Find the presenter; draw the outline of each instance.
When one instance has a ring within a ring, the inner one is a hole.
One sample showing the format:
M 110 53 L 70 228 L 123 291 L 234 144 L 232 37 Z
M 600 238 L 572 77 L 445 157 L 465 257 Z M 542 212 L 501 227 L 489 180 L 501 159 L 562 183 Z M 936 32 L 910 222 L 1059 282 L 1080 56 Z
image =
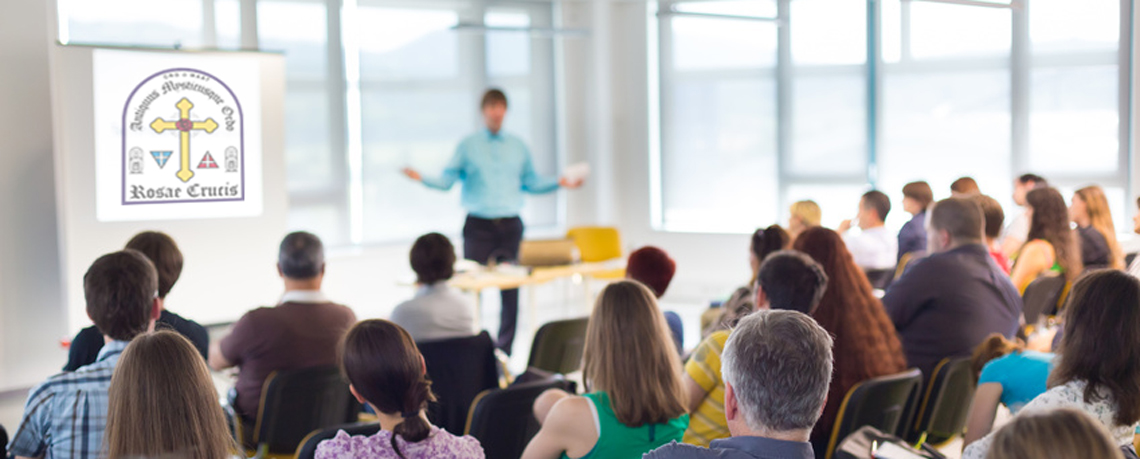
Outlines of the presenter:
M 452 158 L 439 177 L 424 176 L 410 168 L 403 169 L 405 175 L 431 188 L 447 191 L 458 181 L 463 181 L 462 204 L 468 214 L 463 230 L 465 258 L 484 264 L 494 261 L 512 261 L 517 259 L 524 227 L 519 215 L 524 203 L 523 192 L 536 194 L 553 192 L 561 187 L 575 189 L 581 186 L 583 180 L 564 177 L 558 180 L 539 175 L 535 170 L 529 150 L 519 138 L 501 130 L 508 106 L 505 94 L 499 89 L 490 89 L 482 96 L 481 109 L 486 128 L 465 138 L 460 142 Z M 518 289 L 501 290 L 501 318 L 497 346 L 509 355 L 515 335 L 518 311 Z

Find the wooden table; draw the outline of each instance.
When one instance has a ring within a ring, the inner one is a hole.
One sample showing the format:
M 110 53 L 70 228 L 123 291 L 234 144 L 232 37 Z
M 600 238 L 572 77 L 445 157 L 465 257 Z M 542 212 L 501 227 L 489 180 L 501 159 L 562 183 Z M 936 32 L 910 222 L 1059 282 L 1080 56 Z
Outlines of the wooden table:
M 624 267 L 608 263 L 579 263 L 570 265 L 534 268 L 528 274 L 506 270 L 483 269 L 459 273 L 449 281 L 449 285 L 475 296 L 475 321 L 480 322 L 482 308 L 481 293 L 487 289 L 507 290 L 539 285 L 566 278 L 580 278 L 584 280 L 591 278 L 600 278 L 611 279 L 620 276 L 624 271 Z M 533 288 L 528 291 L 528 307 L 531 311 L 531 317 L 535 317 L 534 313 L 535 303 Z M 586 301 L 590 303 L 588 282 L 583 282 L 586 294 Z

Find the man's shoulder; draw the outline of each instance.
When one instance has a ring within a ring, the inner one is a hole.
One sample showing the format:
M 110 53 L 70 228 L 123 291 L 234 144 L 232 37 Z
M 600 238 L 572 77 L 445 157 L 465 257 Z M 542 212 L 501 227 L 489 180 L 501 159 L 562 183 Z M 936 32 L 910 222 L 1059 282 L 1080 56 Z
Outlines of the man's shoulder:
M 102 361 L 83 366 L 72 372 L 62 372 L 51 376 L 33 388 L 29 393 L 29 399 L 42 398 L 56 393 L 72 391 L 78 388 L 86 388 L 105 389 L 109 386 L 114 370 L 114 361 Z
M 706 448 L 674 441 L 666 445 L 660 447 L 643 455 L 643 459 L 656 459 L 687 458 L 718 457 L 719 455 L 716 451 Z

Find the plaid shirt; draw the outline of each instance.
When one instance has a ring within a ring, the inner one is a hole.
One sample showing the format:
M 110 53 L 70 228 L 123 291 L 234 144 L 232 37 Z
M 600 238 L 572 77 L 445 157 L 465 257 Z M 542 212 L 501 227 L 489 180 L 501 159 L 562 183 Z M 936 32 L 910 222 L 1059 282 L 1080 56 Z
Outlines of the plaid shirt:
M 74 372 L 66 372 L 53 376 L 32 390 L 25 407 L 23 420 L 8 446 L 9 453 L 14 456 L 33 457 L 43 457 L 47 459 L 95 459 L 101 456 L 103 438 L 108 408 L 108 390 L 114 369 L 121 353 L 128 343 L 124 341 L 113 341 L 102 348 L 95 363 L 80 368 Z

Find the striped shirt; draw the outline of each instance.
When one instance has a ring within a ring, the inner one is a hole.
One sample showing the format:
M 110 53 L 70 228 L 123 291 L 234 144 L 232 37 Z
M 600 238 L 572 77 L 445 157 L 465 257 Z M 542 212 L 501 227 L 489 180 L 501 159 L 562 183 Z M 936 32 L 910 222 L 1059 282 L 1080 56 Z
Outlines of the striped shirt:
M 730 330 L 721 330 L 710 335 L 695 349 L 691 358 L 685 365 L 685 373 L 704 390 L 707 394 L 698 407 L 691 415 L 689 426 L 683 437 L 684 443 L 708 447 L 713 440 L 730 437 L 724 410 L 724 391 L 725 387 L 721 371 L 721 356 L 726 342 L 730 334 Z
M 25 407 L 23 420 L 8 446 L 10 455 L 28 457 L 43 457 L 47 459 L 95 459 L 101 456 L 103 439 L 108 408 L 108 390 L 114 369 L 123 350 L 129 342 L 113 341 L 102 348 L 95 363 L 81 367 L 74 372 L 66 372 L 53 376 L 32 390 Z

